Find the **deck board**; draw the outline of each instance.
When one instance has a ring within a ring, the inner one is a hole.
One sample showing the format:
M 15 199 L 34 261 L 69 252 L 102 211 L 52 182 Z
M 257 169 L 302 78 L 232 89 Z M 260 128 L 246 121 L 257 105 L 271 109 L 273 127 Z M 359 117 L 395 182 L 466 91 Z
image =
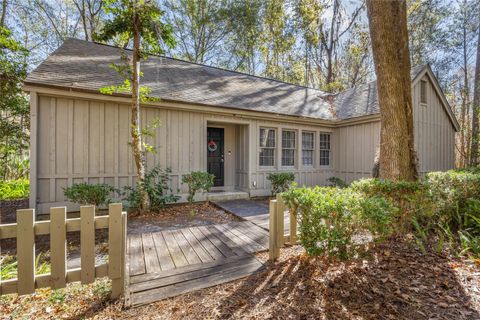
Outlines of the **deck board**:
M 162 235 L 163 235 L 167 246 L 170 253 L 173 261 L 175 265 L 175 267 L 181 267 L 185 266 L 189 264 L 187 260 L 179 246 L 171 230 L 165 230 L 167 231 L 162 231 Z
M 229 257 L 234 256 L 236 255 L 234 251 L 227 245 L 223 242 L 211 232 L 211 230 L 203 226 L 199 226 L 201 227 L 197 227 L 197 228 L 205 237 L 207 239 L 214 245 L 216 249 L 220 251 L 225 257 Z
M 129 287 L 127 289 L 128 305 L 136 306 L 241 278 L 263 269 L 263 264 L 251 253 L 264 250 L 265 241 L 268 237 L 268 232 L 249 222 L 245 221 L 228 224 L 201 226 L 129 236 L 128 259 L 130 267 Z
M 145 264 L 146 273 L 152 273 L 159 272 L 161 271 L 160 264 L 158 259 L 156 250 L 152 236 L 153 235 L 149 233 L 141 234 L 143 247 Z
M 196 238 L 188 227 L 180 230 L 188 242 L 202 262 L 208 262 L 213 260 L 213 258 L 209 255 L 205 249 Z
M 170 270 L 175 268 L 175 265 L 173 261 L 165 241 L 163 236 L 161 232 L 157 232 L 152 234 L 152 238 L 153 238 L 159 261 L 161 268 L 162 271 Z
M 130 238 L 130 252 L 131 256 L 135 257 L 134 259 L 130 259 L 129 264 L 130 262 L 130 275 L 135 275 L 145 273 L 145 264 L 144 260 L 142 240 L 141 235 L 132 235 Z
M 177 275 L 176 281 L 167 281 L 160 279 L 160 285 L 143 291 L 133 292 L 132 297 L 132 301 L 133 305 L 141 305 L 174 296 L 184 293 L 193 291 L 231 281 L 247 276 L 264 269 L 264 265 L 254 257 L 245 257 L 246 261 L 238 261 L 231 265 L 227 264 L 212 268 L 211 270 L 204 270 L 198 271 L 189 275 Z M 162 287 L 162 282 L 167 285 Z
M 209 240 L 207 235 L 206 237 L 197 227 L 193 227 L 189 229 L 192 233 L 205 249 L 212 257 L 215 260 L 221 259 L 225 257 L 227 257 L 227 255 L 223 255 L 221 251 L 212 243 L 210 239 Z M 233 252 L 232 255 L 234 255 Z
M 188 242 L 184 235 L 182 234 L 181 230 L 177 229 L 178 230 L 172 230 L 172 233 L 176 240 L 180 248 L 184 254 L 189 264 L 192 264 L 201 263 L 201 261 L 195 251 Z

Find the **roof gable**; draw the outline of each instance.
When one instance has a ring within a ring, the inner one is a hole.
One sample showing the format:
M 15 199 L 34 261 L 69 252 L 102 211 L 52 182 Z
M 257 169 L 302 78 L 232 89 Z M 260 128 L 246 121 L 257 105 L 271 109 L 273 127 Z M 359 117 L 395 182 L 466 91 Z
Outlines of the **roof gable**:
M 412 77 L 412 88 L 422 79 L 424 75 L 427 75 L 436 93 L 440 99 L 445 112 L 446 112 L 450 121 L 456 132 L 460 131 L 460 126 L 455 116 L 451 107 L 446 98 L 444 93 L 439 84 L 437 79 L 429 65 L 427 65 L 417 73 L 415 77 Z

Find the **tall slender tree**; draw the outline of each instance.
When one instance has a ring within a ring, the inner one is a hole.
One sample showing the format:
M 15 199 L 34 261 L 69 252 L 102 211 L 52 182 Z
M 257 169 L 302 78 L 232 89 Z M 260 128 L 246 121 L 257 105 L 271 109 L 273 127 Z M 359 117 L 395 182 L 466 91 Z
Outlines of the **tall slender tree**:
M 377 77 L 377 86 L 381 117 L 380 150 L 380 177 L 387 179 L 411 181 L 416 180 L 418 176 L 414 146 L 413 117 L 410 70 L 410 60 L 408 42 L 406 0 L 390 1 L 367 0 L 367 8 L 375 69 Z
M 480 120 L 479 122 L 480 114 L 480 19 L 479 17 L 478 35 L 476 57 L 476 64 L 474 82 L 474 93 L 472 111 L 472 139 L 471 154 L 470 165 L 474 166 L 478 166 L 480 163 L 479 145 L 480 135 Z
M 141 71 L 140 66 L 141 59 L 146 57 L 148 53 L 163 53 L 163 44 L 173 48 L 174 42 L 170 26 L 160 21 L 164 13 L 153 0 L 106 0 L 105 12 L 112 17 L 105 24 L 103 31 L 99 38 L 105 41 L 114 39 L 126 46 L 131 42 L 133 47 L 129 57 L 127 51 L 122 51 L 122 57 L 126 62 L 126 68 L 119 66 L 115 67 L 123 75 L 127 76 L 124 84 L 117 87 L 120 91 L 131 91 L 131 144 L 137 172 L 137 186 L 141 198 L 139 211 L 143 212 L 149 208 L 149 198 L 144 187 L 145 175 L 145 153 L 140 120 L 140 104 L 143 100 L 148 98 L 148 89 L 141 91 L 140 80 Z

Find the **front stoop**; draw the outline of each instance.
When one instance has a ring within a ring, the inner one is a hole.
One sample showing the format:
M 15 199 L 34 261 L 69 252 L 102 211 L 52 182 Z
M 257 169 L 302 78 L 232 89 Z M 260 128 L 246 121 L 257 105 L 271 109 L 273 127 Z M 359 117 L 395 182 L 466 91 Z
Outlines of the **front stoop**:
M 249 195 L 247 192 L 241 191 L 221 191 L 217 192 L 212 192 L 208 193 L 208 200 L 212 202 L 220 201 L 233 200 L 245 199 L 249 199 Z

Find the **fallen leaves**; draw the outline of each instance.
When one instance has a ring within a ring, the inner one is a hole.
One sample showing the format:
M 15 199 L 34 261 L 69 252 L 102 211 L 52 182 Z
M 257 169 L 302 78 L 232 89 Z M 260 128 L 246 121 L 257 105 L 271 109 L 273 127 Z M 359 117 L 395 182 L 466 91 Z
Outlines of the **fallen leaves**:
M 67 289 L 62 302 L 52 298 L 56 291 L 41 292 L 37 297 L 0 299 L 0 314 L 10 315 L 14 319 L 26 316 L 34 319 L 67 317 L 71 319 L 89 318 L 100 319 L 255 319 L 401 319 L 440 319 L 471 320 L 480 319 L 480 269 L 474 262 L 418 252 L 406 243 L 398 239 L 374 249 L 371 259 L 345 262 L 331 260 L 321 257 L 307 257 L 300 246 L 284 247 L 278 263 L 267 263 L 267 270 L 240 280 L 186 294 L 134 309 L 123 309 L 120 302 L 108 303 L 98 288 L 76 285 Z M 265 262 L 269 253 L 262 253 L 257 256 Z

